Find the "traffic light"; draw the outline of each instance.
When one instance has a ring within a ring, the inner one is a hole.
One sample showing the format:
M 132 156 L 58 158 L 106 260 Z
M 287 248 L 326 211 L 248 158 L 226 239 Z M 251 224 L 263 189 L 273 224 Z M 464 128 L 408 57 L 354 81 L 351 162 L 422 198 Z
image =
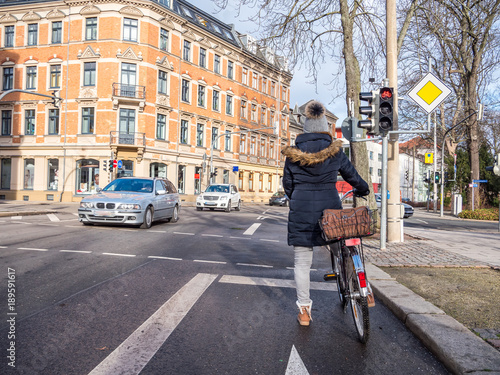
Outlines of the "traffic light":
M 60 99 L 56 95 L 58 91 L 56 90 L 55 90 L 51 93 L 53 94 L 52 103 L 53 106 L 57 107 Z
M 358 121 L 358 127 L 362 128 L 367 130 L 367 134 L 372 135 L 380 135 L 379 124 L 379 105 L 380 99 L 379 94 L 379 90 L 375 90 L 370 92 L 360 92 L 359 97 L 360 101 L 367 101 L 369 106 L 360 106 L 359 111 L 360 115 L 367 116 L 367 119 Z
M 407 169 L 405 172 L 405 180 L 409 180 L 409 173 Z
M 109 171 L 112 172 L 113 172 L 113 166 L 114 168 L 113 161 L 114 160 L 109 160 L 108 163 L 109 167 Z
M 214 172 L 211 172 L 210 177 L 211 178 L 218 176 L 217 175 L 217 169 L 214 169 Z
M 107 160 L 104 160 L 103 163 L 103 171 L 106 172 L 107 172 Z
M 438 184 L 440 183 L 440 172 L 435 172 L 435 183 Z
M 450 172 L 446 171 L 444 173 L 444 182 L 445 184 L 448 183 L 449 177 L 449 173 Z
M 500 153 L 499 153 L 495 155 L 495 159 L 494 166 L 488 167 L 486 167 L 486 170 L 489 171 L 493 171 L 494 174 L 498 176 L 500 176 Z
M 379 106 L 378 125 L 380 133 L 385 133 L 393 130 L 394 123 L 393 122 L 393 112 L 394 114 L 393 101 L 394 97 L 393 93 L 394 89 L 390 87 L 382 87 L 379 91 Z
M 426 171 L 424 175 L 424 180 L 422 180 L 426 183 L 430 183 L 430 171 Z

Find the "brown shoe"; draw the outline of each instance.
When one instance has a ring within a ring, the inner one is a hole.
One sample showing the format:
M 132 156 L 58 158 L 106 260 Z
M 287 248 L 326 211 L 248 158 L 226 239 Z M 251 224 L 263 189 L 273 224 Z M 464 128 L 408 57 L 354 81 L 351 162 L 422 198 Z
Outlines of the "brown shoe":
M 375 301 L 373 292 L 371 287 L 369 283 L 368 284 L 367 289 L 368 287 L 367 303 L 369 308 L 375 306 Z
M 311 303 L 307 305 L 299 305 L 297 301 L 297 304 L 299 308 L 298 321 L 301 326 L 308 326 L 310 325 L 310 321 L 312 321 L 311 313 L 311 309 L 312 303 Z

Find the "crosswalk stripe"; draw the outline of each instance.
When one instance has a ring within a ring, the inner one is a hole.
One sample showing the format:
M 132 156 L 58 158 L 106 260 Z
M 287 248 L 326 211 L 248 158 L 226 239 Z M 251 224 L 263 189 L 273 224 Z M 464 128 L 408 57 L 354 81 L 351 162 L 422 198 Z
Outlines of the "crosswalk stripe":
M 245 285 L 260 286 L 282 287 L 289 288 L 295 288 L 295 281 L 288 279 L 279 279 L 256 277 L 237 276 L 231 275 L 223 275 L 219 281 L 221 283 L 225 283 Z M 337 291 L 336 283 L 332 282 L 310 282 L 310 289 L 316 290 L 331 291 Z
M 213 274 L 206 274 L 200 273 L 194 277 L 163 305 L 147 320 L 138 328 L 117 348 L 96 367 L 88 375 L 139 374 L 187 314 L 193 306 L 217 277 L 219 275 Z

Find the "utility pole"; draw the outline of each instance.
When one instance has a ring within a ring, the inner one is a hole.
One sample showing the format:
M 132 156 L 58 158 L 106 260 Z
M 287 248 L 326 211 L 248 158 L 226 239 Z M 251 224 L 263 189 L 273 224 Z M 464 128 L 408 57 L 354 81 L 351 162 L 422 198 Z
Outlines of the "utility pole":
M 399 161 L 399 150 L 398 135 L 392 134 L 388 143 L 388 172 L 387 187 L 389 194 L 387 212 L 388 242 L 401 242 L 400 205 L 400 184 Z M 386 0 L 386 46 L 387 50 L 386 69 L 389 85 L 394 88 L 393 126 L 393 130 L 398 130 L 398 86 L 397 63 L 397 30 L 396 7 L 396 0 Z M 388 192 L 382 191 L 383 196 Z

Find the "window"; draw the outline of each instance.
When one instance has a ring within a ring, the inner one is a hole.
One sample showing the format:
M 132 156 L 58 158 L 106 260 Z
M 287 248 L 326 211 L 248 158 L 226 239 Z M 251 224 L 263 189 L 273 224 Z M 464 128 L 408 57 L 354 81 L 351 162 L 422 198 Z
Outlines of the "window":
M 250 172 L 249 175 L 249 190 L 252 191 L 253 191 L 253 181 L 254 173 Z
M 30 110 L 25 110 L 25 135 L 34 135 L 35 133 L 35 110 L 33 109 L 28 109 Z
M 263 139 L 262 141 L 261 139 L 260 155 L 262 157 L 266 157 L 266 141 Z
M 48 127 L 48 134 L 51 135 L 57 135 L 59 132 L 59 109 L 51 109 L 49 110 Z
M 85 33 L 85 40 L 97 40 L 97 17 L 86 18 Z
M 167 165 L 163 163 L 156 163 L 156 162 L 150 164 L 150 177 L 165 178 L 167 178 Z
M 13 89 L 13 78 L 14 71 L 13 67 L 6 67 L 4 68 L 3 69 L 3 83 L 2 87 L 4 91 Z
M 51 65 L 50 68 L 50 88 L 60 88 L 61 86 L 61 65 Z
M 96 84 L 96 62 L 85 62 L 84 65 L 84 70 L 83 85 L 86 86 L 95 86 Z
M 121 89 L 120 96 L 130 97 L 134 98 L 136 94 L 136 76 L 137 68 L 136 64 L 126 63 L 121 63 Z
M 258 89 L 258 74 L 254 72 L 252 74 L 252 86 L 254 89 Z
M 203 147 L 204 141 L 204 125 L 202 124 L 197 124 L 196 143 L 197 146 L 199 146 Z
M 227 130 L 225 132 L 225 151 L 231 151 L 231 131 Z
M 224 184 L 228 184 L 229 182 L 229 170 L 223 170 L 223 182 Z
M 271 96 L 275 97 L 276 95 L 276 82 L 272 81 L 271 82 Z
M 256 151 L 256 137 L 251 137 L 250 151 L 250 155 L 255 155 Z
M 15 30 L 14 25 L 9 25 L 11 26 L 5 26 L 4 30 L 5 34 L 4 47 L 14 47 L 14 34 Z
M 182 194 L 185 193 L 185 183 L 186 167 L 182 165 L 179 165 L 178 172 L 178 193 Z
M 206 68 L 206 49 L 200 47 L 199 58 L 199 63 L 200 67 Z
M 228 115 L 232 115 L 233 111 L 232 106 L 233 101 L 233 97 L 229 95 L 226 95 L 226 114 Z
M 203 107 L 205 107 L 205 86 L 201 85 L 198 85 L 198 106 Z
M 381 177 L 382 175 L 382 169 L 378 169 L 378 176 Z
M 5 159 L 1 159 L 1 181 L 0 188 L 3 189 L 10 189 L 11 169 L 11 159 L 9 158 L 3 158 Z
M 62 21 L 57 21 L 52 23 L 52 44 L 58 44 L 62 42 Z
M 220 64 L 221 66 L 220 56 L 216 54 L 214 56 L 214 72 L 220 74 Z
M 382 154 L 379 153 L 378 156 L 378 161 L 380 161 L 381 163 L 382 159 Z
M 168 46 L 169 34 L 167 30 L 162 28 L 160 30 L 160 39 L 159 48 L 164 51 L 168 51 Z
M 240 140 L 240 148 L 239 152 L 242 154 L 245 154 L 246 152 L 246 137 L 245 135 L 241 135 Z
M 119 128 L 120 136 L 124 142 L 133 142 L 133 138 L 131 141 L 128 137 L 123 137 L 123 135 L 133 134 L 135 131 L 135 110 L 131 109 L 127 109 L 121 108 L 119 116 Z
M 239 172 L 238 177 L 238 189 L 241 191 L 243 188 L 243 176 L 244 178 L 243 172 Z
M 76 161 L 76 194 L 91 194 L 95 192 L 94 183 L 95 177 L 99 172 L 99 161 L 94 159 L 84 159 Z
M 165 94 L 167 94 L 167 72 L 163 71 L 159 70 L 161 71 L 158 71 L 158 93 Z
M 286 116 L 282 115 L 281 120 L 281 124 L 282 124 L 281 128 L 284 130 L 286 130 Z
M 202 168 L 200 167 L 195 167 L 195 179 L 194 183 L 195 183 L 194 189 L 194 193 L 196 194 L 200 194 L 201 192 L 201 181 L 200 177 L 202 173 Z
M 370 160 L 373 160 L 373 155 L 374 155 L 373 151 L 370 151 L 369 156 Z
M 247 68 L 243 68 L 242 71 L 242 83 L 246 85 L 247 83 L 248 85 L 248 70 Z
M 252 121 L 256 122 L 257 120 L 257 106 L 256 104 L 252 104 L 251 107 L 251 121 Z
M 28 36 L 27 45 L 29 46 L 33 46 L 37 45 L 38 29 L 38 24 L 29 24 L 28 27 Z
M 137 42 L 138 40 L 138 20 L 134 19 L 126 18 L 124 18 L 123 37 L 124 40 L 128 41 Z
M 272 188 L 272 176 L 270 173 L 268 176 L 268 191 L 273 191 Z
M 267 94 L 267 78 L 263 77 L 262 80 L 262 91 Z
M 11 135 L 12 125 L 12 110 L 3 110 L 2 112 L 1 136 L 7 136 Z
M 270 111 L 270 125 L 274 127 L 275 127 L 275 113 L 274 111 Z
M 212 129 L 212 141 L 213 149 L 218 149 L 218 128 L 214 127 Z
M 213 90 L 213 97 L 212 108 L 214 111 L 218 111 L 220 110 L 219 105 L 219 97 L 220 95 L 219 91 Z
M 270 159 L 274 159 L 274 143 L 272 140 L 270 143 L 269 157 Z
M 241 102 L 240 112 L 240 116 L 242 119 L 246 119 L 246 112 L 247 102 L 243 100 Z
M 47 190 L 58 190 L 58 178 L 59 160 L 57 159 L 49 159 L 48 162 L 48 173 Z
M 181 97 L 182 101 L 190 103 L 189 102 L 191 101 L 189 99 L 190 95 L 189 88 L 190 82 L 187 80 L 183 79 L 182 82 L 182 92 L 181 90 L 182 95 Z
M 261 124 L 266 125 L 266 108 L 262 108 L 261 111 Z
M 35 167 L 34 163 L 34 159 L 25 159 L 24 162 L 24 189 L 29 190 L 33 190 L 34 176 Z
M 282 89 L 282 99 L 283 101 L 287 101 L 287 87 L 283 86 Z
M 372 175 L 373 173 L 373 167 L 369 167 L 369 174 Z
M 26 68 L 26 89 L 36 89 L 37 68 L 36 66 L 35 66 L 30 66 Z
M 233 79 L 234 79 L 234 63 L 232 61 L 228 61 L 228 67 L 227 74 L 228 78 Z
M 166 140 L 166 115 L 162 114 L 157 114 L 156 139 Z
M 263 191 L 263 173 L 260 173 L 259 176 L 259 190 L 262 191 Z
M 187 144 L 188 142 L 188 121 L 183 119 L 184 120 L 181 120 L 180 139 L 180 143 Z
M 95 109 L 92 107 L 84 107 L 86 108 L 82 108 L 82 134 L 93 134 L 94 132 L 95 120 Z
M 190 61 L 191 44 L 190 42 L 185 40 L 183 46 L 183 59 L 187 61 Z

